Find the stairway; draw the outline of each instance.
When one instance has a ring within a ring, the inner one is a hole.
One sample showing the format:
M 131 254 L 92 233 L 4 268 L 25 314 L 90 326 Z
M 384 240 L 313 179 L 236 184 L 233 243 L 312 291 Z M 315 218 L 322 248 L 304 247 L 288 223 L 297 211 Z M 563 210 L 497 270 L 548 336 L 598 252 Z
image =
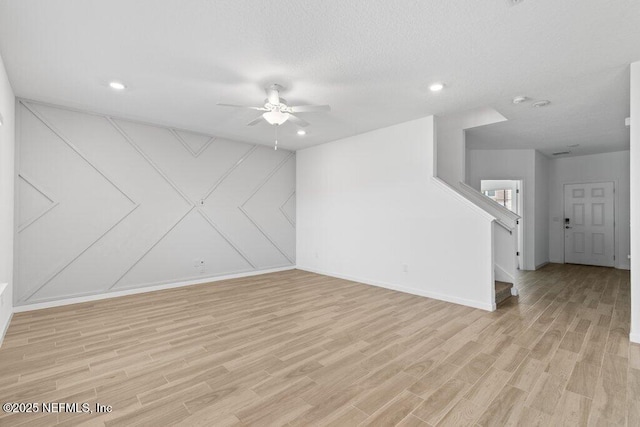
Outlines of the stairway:
M 500 281 L 495 281 L 495 299 L 496 305 L 499 305 L 507 300 L 512 296 L 511 291 L 514 284 Z

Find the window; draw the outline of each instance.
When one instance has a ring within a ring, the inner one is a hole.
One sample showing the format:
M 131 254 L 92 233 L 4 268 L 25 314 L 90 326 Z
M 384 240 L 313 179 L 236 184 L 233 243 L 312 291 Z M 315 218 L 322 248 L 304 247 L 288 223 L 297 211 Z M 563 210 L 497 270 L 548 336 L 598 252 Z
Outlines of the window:
M 483 191 L 483 194 L 488 197 L 510 210 L 512 210 L 512 189 L 502 189 L 500 190 L 487 190 Z

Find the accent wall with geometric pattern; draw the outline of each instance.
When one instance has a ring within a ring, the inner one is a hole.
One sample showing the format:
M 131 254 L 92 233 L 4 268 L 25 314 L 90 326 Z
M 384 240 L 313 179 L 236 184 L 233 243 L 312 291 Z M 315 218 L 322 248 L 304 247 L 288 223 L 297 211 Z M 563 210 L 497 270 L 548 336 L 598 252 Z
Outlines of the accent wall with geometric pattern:
M 295 154 L 291 152 L 158 126 L 20 100 L 17 107 L 17 182 L 15 282 L 14 300 L 16 306 L 158 285 L 291 266 L 295 264 Z

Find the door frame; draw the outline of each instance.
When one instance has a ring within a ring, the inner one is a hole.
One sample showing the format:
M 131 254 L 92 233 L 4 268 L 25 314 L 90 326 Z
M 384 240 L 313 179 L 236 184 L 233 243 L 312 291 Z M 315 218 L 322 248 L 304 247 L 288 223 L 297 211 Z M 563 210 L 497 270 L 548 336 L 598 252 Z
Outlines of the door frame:
M 618 265 L 617 248 L 616 244 L 617 240 L 616 238 L 617 232 L 617 216 L 618 212 L 617 205 L 618 201 L 616 187 L 617 189 L 617 180 L 588 180 L 590 181 L 568 182 L 563 183 L 562 198 L 562 211 L 563 213 L 561 221 L 563 233 L 563 250 L 562 252 L 563 264 L 566 264 L 566 244 L 564 218 L 566 218 L 566 211 L 565 194 L 567 185 L 593 184 L 604 183 L 613 183 L 613 233 L 614 269 Z
M 519 255 L 517 255 L 518 263 L 518 270 L 524 270 L 525 238 L 524 228 L 525 216 L 524 190 L 525 184 L 524 179 L 516 179 L 518 191 L 516 195 L 517 199 L 518 213 L 517 213 L 520 217 L 517 226 L 518 233 L 517 240 L 517 248 Z
M 517 213 L 520 217 L 517 227 L 518 233 L 517 252 L 519 252 L 517 270 L 526 270 L 525 265 L 525 254 L 526 242 L 524 226 L 525 221 L 527 220 L 525 216 L 525 185 L 526 187 L 525 179 L 521 177 L 510 178 L 481 178 L 479 181 L 479 187 L 482 192 L 482 181 L 512 181 L 516 182 L 516 187 L 519 192 L 515 195 L 516 199 Z

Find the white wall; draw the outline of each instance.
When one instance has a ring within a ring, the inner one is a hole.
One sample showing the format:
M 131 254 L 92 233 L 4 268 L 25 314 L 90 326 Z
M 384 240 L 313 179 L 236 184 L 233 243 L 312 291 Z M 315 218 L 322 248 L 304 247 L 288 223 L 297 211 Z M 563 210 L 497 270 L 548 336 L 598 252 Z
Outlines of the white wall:
M 549 178 L 550 164 L 551 160 L 536 150 L 535 155 L 535 192 L 534 196 L 535 210 L 535 223 L 534 227 L 535 231 L 535 247 L 534 264 L 537 268 L 549 262 L 549 186 Z
M 467 171 L 466 183 L 480 191 L 482 180 L 523 180 L 523 186 L 520 192 L 524 195 L 523 211 L 519 214 L 522 218 L 524 231 L 523 235 L 524 243 L 524 269 L 531 270 L 544 261 L 536 258 L 536 212 L 535 208 L 536 190 L 536 150 L 468 150 L 466 167 Z M 545 219 L 549 213 L 545 213 Z M 545 246 L 549 245 L 544 241 Z
M 495 222 L 493 228 L 494 250 L 495 280 L 516 284 L 517 259 L 516 255 L 517 249 L 517 241 L 513 234 Z
M 436 175 L 441 179 L 450 185 L 456 187 L 459 182 L 465 182 L 465 160 L 466 153 L 465 130 L 472 128 L 505 121 L 507 119 L 491 107 L 482 107 L 476 109 L 462 112 L 446 116 L 436 117 L 436 142 L 437 146 L 436 167 Z
M 631 122 L 630 167 L 631 197 L 630 201 L 631 207 L 631 272 L 631 328 L 630 337 L 633 342 L 640 343 L 640 62 L 631 64 Z
M 629 269 L 630 237 L 629 217 L 630 207 L 630 188 L 629 151 L 607 153 L 556 159 L 551 160 L 549 171 L 549 214 L 550 218 L 549 227 L 549 248 L 551 262 L 564 263 L 564 184 L 613 181 L 615 185 L 615 267 Z
M 493 306 L 492 219 L 477 207 L 433 178 L 433 150 L 434 138 L 433 117 L 428 117 L 303 150 L 297 152 L 297 264 L 298 268 L 490 310 Z
M 15 98 L 2 61 L 0 56 L 0 113 L 4 123 L 0 128 L 0 288 L 4 285 L 3 302 L 0 308 L 0 343 L 1 343 L 12 313 L 13 285 L 13 239 L 14 217 L 14 169 L 15 157 L 14 153 L 15 147 Z
M 20 306 L 138 289 L 150 286 L 262 271 L 295 265 L 295 153 L 182 131 L 24 101 L 20 101 L 18 108 L 17 214 L 16 218 L 15 301 Z

